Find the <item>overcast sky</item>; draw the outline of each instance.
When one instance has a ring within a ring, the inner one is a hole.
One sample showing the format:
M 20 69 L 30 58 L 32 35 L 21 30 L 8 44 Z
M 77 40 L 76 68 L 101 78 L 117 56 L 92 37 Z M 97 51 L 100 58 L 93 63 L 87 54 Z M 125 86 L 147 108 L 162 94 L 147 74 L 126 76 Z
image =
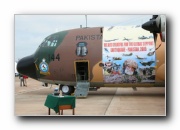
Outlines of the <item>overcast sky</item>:
M 85 15 L 15 15 L 15 61 L 29 55 L 33 54 L 44 38 L 51 34 L 59 31 L 77 28 L 79 28 L 81 24 L 83 28 L 84 27 L 86 26 L 86 19 Z M 152 16 L 153 15 L 87 15 L 87 25 L 88 27 L 109 26 L 113 26 L 132 25 L 140 25 L 149 20 Z

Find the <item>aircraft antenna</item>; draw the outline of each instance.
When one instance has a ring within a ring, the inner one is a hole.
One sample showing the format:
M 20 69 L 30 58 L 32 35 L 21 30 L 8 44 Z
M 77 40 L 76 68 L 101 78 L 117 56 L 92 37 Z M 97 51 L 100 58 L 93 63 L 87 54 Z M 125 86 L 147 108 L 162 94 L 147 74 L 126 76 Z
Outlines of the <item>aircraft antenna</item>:
M 86 23 L 86 29 L 87 27 L 87 15 L 85 15 Z

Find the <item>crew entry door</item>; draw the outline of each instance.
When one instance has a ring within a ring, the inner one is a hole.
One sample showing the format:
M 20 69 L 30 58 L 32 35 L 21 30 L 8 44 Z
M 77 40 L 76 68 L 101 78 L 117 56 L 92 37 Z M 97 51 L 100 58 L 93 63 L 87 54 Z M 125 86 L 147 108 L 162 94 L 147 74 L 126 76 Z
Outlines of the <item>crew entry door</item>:
M 77 83 L 79 81 L 89 81 L 89 62 L 87 61 L 75 61 L 76 76 Z
M 90 81 L 89 65 L 89 61 L 84 60 L 82 61 L 75 61 L 75 66 L 76 82 L 76 87 L 75 94 L 73 94 L 77 97 L 86 97 L 88 94 L 89 89 L 90 85 L 89 79 Z

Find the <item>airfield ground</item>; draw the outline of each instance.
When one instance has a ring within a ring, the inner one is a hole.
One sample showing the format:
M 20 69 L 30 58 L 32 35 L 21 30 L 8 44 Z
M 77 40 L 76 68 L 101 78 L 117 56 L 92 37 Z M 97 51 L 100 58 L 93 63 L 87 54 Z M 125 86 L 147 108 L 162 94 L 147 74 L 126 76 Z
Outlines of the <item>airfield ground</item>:
M 153 87 L 149 88 L 136 88 L 139 90 L 135 91 L 131 88 L 114 88 L 108 87 L 106 88 L 102 88 L 97 91 L 90 91 L 88 96 L 85 98 L 76 98 L 75 116 L 166 116 L 166 109 L 165 88 L 163 87 L 157 88 Z M 18 77 L 15 77 L 14 102 L 14 114 L 17 116 L 48 116 L 48 108 L 44 105 L 47 95 L 53 93 L 54 88 L 58 86 L 55 85 L 50 85 L 47 87 L 43 87 L 41 82 L 28 78 L 27 81 L 28 87 L 20 87 L 20 82 Z M 71 116 L 73 110 L 64 110 L 64 116 Z M 60 116 L 51 109 L 51 116 Z

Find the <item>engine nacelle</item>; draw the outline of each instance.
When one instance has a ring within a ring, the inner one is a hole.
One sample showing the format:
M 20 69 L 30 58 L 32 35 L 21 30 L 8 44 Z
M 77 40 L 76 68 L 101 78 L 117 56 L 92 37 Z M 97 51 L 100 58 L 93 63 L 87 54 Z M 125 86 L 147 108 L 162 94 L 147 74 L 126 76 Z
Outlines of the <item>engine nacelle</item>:
M 166 23 L 166 19 L 165 15 L 153 15 L 153 18 L 151 19 L 147 22 L 142 25 L 142 28 L 149 31 L 154 34 L 156 33 L 160 33 L 161 37 L 161 39 L 164 43 L 165 41 L 165 31 Z

